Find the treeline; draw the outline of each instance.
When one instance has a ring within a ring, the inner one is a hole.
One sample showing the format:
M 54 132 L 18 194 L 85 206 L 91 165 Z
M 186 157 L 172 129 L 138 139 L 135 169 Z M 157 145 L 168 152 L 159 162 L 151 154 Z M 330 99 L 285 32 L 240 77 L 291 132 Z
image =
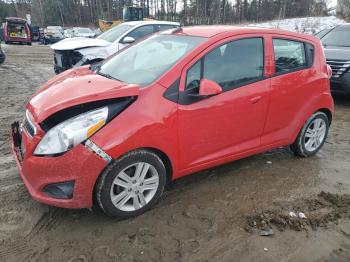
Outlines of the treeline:
M 152 18 L 173 21 L 179 21 L 182 17 L 186 17 L 186 24 L 229 24 L 247 22 L 257 22 L 275 19 L 308 16 L 313 16 L 326 15 L 327 11 L 326 0 L 10 0 L 0 0 L 0 19 L 2 20 L 7 16 L 16 16 L 25 18 L 25 14 L 31 14 L 33 24 L 41 26 L 54 25 L 68 26 L 87 25 L 96 25 L 97 19 L 112 20 L 123 19 L 122 11 L 124 6 L 139 6 L 144 8 L 146 13 Z
M 349 22 L 350 22 L 350 0 L 338 0 L 337 12 L 339 15 L 340 16 Z

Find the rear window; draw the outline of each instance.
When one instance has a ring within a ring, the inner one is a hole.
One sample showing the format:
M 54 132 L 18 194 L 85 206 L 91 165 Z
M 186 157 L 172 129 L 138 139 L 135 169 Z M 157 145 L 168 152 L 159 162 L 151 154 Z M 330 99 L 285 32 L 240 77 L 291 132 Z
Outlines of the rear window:
M 274 56 L 275 64 L 275 74 L 281 74 L 291 72 L 308 67 L 308 63 L 309 64 L 305 50 L 305 46 L 303 42 L 296 41 L 292 40 L 280 39 L 273 39 Z M 313 49 L 312 45 L 310 45 L 312 49 L 309 54 L 313 56 Z

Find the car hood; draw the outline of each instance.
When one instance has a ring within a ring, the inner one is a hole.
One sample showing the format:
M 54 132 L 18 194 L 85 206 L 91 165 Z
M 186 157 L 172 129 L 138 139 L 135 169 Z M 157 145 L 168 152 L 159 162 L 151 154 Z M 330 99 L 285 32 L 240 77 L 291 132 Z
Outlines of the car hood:
M 350 61 L 350 47 L 342 47 L 328 46 L 325 48 L 324 49 L 327 61 L 328 60 L 345 60 Z
M 68 38 L 63 40 L 58 43 L 51 45 L 52 50 L 72 50 L 89 47 L 104 47 L 110 44 L 110 42 L 101 39 L 97 39 L 82 37 L 78 37 L 74 38 Z
M 85 66 L 77 69 L 68 70 L 52 79 L 42 86 L 30 99 L 27 104 L 27 107 L 32 114 L 34 119 L 38 124 L 54 113 L 67 108 L 80 104 L 108 99 L 134 96 L 138 96 L 139 92 L 139 86 L 125 83 L 119 81 L 106 78 L 97 74 L 89 69 L 89 66 Z

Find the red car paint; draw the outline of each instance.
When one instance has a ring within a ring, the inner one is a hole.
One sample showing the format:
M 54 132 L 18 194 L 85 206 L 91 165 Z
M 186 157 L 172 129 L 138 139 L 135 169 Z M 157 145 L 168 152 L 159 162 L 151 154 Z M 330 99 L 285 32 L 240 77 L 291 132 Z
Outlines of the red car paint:
M 24 43 L 31 44 L 32 40 L 32 38 L 31 31 L 27 22 L 25 19 L 14 17 L 7 17 L 4 24 L 3 25 L 3 36 L 5 43 Z M 11 25 L 16 26 L 16 25 L 20 25 L 24 30 L 23 34 L 24 32 L 26 35 L 26 37 L 20 37 L 11 35 L 10 29 Z
M 49 81 L 27 102 L 27 108 L 31 113 L 38 132 L 33 138 L 29 138 L 26 132 L 21 132 L 26 149 L 26 157 L 20 161 L 13 145 L 20 173 L 31 195 L 38 201 L 52 205 L 70 208 L 84 208 L 92 206 L 92 192 L 97 179 L 108 163 L 103 160 L 80 144 L 63 155 L 54 157 L 35 157 L 32 153 L 44 134 L 38 123 L 59 110 L 87 102 L 126 96 L 137 97 L 136 101 L 90 138 L 97 145 L 114 159 L 118 158 L 135 149 L 146 148 L 162 153 L 168 158 L 171 166 L 171 179 L 173 180 L 198 171 L 278 147 L 292 144 L 305 122 L 315 111 L 324 110 L 332 114 L 334 107 L 329 86 L 329 73 L 319 39 L 311 36 L 269 29 L 226 27 L 189 27 L 173 33 L 179 35 L 189 35 L 207 37 L 208 39 L 180 60 L 157 80 L 143 88 L 108 79 L 94 73 L 87 66 L 67 71 Z M 184 90 L 187 70 L 199 60 L 204 54 L 228 41 L 248 37 L 264 38 L 264 78 L 260 81 L 187 105 L 178 104 L 164 97 L 164 94 L 176 80 L 180 79 L 179 92 Z M 275 74 L 274 55 L 272 43 L 273 37 L 306 42 L 315 46 L 314 62 L 311 67 L 281 75 Z M 69 200 L 52 199 L 40 191 L 46 184 L 76 180 L 73 198 Z

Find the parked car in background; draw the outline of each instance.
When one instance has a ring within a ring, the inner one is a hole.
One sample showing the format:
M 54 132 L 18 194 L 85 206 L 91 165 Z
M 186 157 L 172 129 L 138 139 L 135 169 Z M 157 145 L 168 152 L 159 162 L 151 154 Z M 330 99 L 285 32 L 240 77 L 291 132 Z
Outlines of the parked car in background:
M 4 24 L 3 25 L 3 38 L 6 44 L 14 43 L 18 43 L 31 45 L 32 43 L 32 38 L 30 28 L 26 20 L 21 18 L 13 17 L 7 17 Z
M 3 64 L 6 58 L 6 57 L 5 53 L 1 47 L 1 42 L 0 44 L 0 64 Z
M 32 37 L 32 42 L 35 42 L 40 41 L 40 27 L 38 26 L 30 26 Z
M 87 38 L 80 38 L 82 37 L 66 39 L 50 47 L 54 50 L 54 72 L 57 74 L 73 67 L 99 62 L 139 39 L 156 32 L 177 27 L 180 25 L 174 22 L 158 21 L 134 21 L 120 24 L 103 33 L 95 39 Z
M 89 28 L 86 28 L 77 27 L 73 28 L 73 36 L 76 37 L 81 37 L 94 38 L 95 36 L 95 32 Z
M 346 94 L 350 96 L 350 24 L 346 24 L 344 25 L 340 25 L 332 29 L 325 34 L 320 38 L 323 44 L 327 62 L 331 67 L 333 72 L 331 80 L 331 89 L 336 92 L 341 92 Z
M 70 29 L 65 29 L 64 32 L 64 38 L 70 38 L 74 36 L 73 29 L 72 29 L 68 28 Z
M 167 183 L 195 172 L 275 148 L 289 145 L 296 156 L 307 157 L 316 154 L 326 141 L 334 108 L 329 85 L 331 70 L 327 65 L 320 40 L 313 36 L 272 29 L 246 28 L 219 26 L 184 27 L 158 33 L 134 44 L 101 63 L 99 67 L 84 66 L 60 74 L 42 86 L 27 103 L 24 123 L 15 122 L 12 126 L 12 146 L 20 174 L 33 198 L 46 204 L 69 208 L 91 208 L 94 201 L 107 214 L 120 218 L 126 218 L 141 214 L 152 207 L 160 198 Z
M 48 26 L 48 27 L 44 29 L 44 35 L 42 40 L 44 45 L 49 44 L 53 44 L 58 42 L 64 39 L 64 31 L 62 27 L 60 26 Z

